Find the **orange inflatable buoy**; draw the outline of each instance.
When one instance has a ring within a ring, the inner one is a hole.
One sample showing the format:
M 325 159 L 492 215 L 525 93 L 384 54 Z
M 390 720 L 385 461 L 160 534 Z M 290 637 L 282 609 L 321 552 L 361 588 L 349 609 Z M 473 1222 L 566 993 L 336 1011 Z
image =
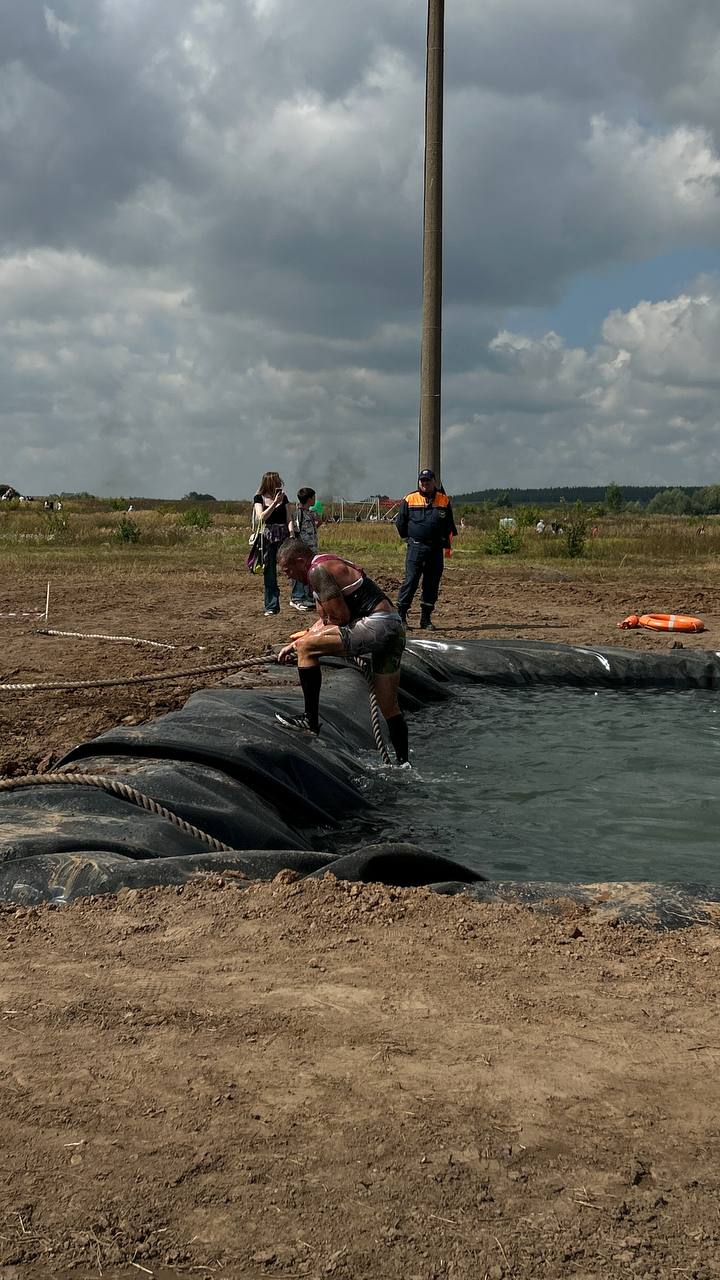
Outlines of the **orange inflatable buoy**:
M 616 624 L 622 629 L 640 627 L 660 631 L 677 631 L 689 633 L 701 632 L 705 630 L 705 625 L 701 619 L 687 615 L 675 614 L 657 613 L 642 615 L 630 615 L 620 623 Z

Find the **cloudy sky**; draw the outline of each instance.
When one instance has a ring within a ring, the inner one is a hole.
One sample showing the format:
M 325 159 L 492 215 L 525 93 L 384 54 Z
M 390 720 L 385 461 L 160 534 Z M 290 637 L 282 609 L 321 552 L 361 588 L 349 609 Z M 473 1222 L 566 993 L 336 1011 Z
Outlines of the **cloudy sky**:
M 425 0 L 29 0 L 0 0 L 0 479 L 31 493 L 61 490 L 175 496 L 196 488 L 223 497 L 251 496 L 262 470 L 278 468 L 291 489 L 305 482 L 348 497 L 405 491 L 414 482 L 417 448 Z M 582 483 L 706 483 L 720 480 L 720 16 L 713 0 L 447 0 L 443 478 L 448 489 Z

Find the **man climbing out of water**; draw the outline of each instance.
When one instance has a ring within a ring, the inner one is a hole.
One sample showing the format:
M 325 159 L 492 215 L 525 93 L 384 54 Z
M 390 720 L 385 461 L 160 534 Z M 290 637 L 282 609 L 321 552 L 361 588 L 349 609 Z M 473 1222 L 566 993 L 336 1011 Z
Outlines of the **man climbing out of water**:
M 432 614 L 437 601 L 444 564 L 444 551 L 450 548 L 452 538 L 458 535 L 449 498 L 437 485 L 434 470 L 424 469 L 419 473 L 417 490 L 405 496 L 395 521 L 400 537 L 407 542 L 405 576 L 398 595 L 398 611 L 404 623 L 421 579 L 422 587 L 420 629 L 433 629 Z
M 281 650 L 277 661 L 289 662 L 297 655 L 299 677 L 305 703 L 305 713 L 299 716 L 277 714 L 277 719 L 288 728 L 319 734 L 319 705 L 322 677 L 320 658 L 325 655 L 352 657 L 368 656 L 372 659 L 373 682 L 378 704 L 387 723 L 390 739 L 400 765 L 408 763 L 408 734 L 407 723 L 398 703 L 401 658 L 405 648 L 405 630 L 399 614 L 385 593 L 359 566 L 334 554 L 316 554 L 298 538 L 289 538 L 278 551 L 278 568 L 288 578 L 308 584 L 313 593 L 320 616 L 312 627 Z

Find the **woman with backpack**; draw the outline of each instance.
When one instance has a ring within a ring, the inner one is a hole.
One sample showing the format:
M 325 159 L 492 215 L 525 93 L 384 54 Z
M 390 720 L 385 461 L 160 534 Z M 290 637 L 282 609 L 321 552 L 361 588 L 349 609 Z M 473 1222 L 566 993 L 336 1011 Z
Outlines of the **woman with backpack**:
M 281 544 L 290 534 L 289 500 L 283 488 L 283 482 L 278 472 L 265 472 L 253 500 L 253 526 L 262 529 L 262 551 L 265 617 L 280 613 L 280 601 L 277 574 L 277 553 Z

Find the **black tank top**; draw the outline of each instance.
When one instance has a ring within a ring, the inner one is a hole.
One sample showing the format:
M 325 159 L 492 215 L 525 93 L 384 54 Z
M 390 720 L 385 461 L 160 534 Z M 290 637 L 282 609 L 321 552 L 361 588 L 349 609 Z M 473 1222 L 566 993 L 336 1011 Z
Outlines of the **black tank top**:
M 360 580 L 341 590 L 343 598 L 347 606 L 350 616 L 350 623 L 361 617 L 368 616 L 375 611 L 379 603 L 386 601 L 390 603 L 389 598 L 375 582 L 367 576 L 362 568 L 354 563 L 339 556 L 327 554 L 315 555 L 310 566 L 310 571 L 315 566 L 331 560 L 338 560 L 342 563 L 356 570 L 360 576 Z

